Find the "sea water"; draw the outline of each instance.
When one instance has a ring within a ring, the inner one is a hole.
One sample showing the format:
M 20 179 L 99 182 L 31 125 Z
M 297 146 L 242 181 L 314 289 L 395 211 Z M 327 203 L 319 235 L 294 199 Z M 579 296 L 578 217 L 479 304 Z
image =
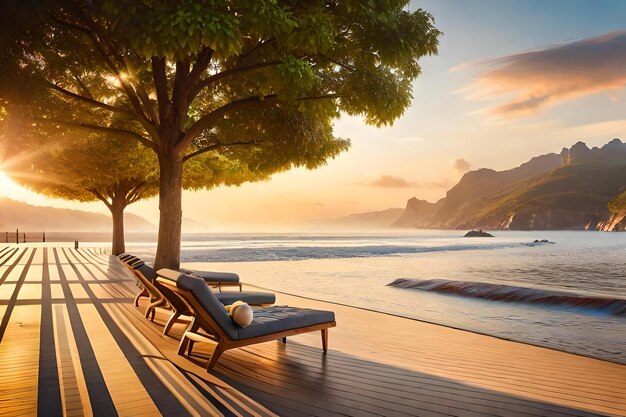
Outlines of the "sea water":
M 399 231 L 394 233 L 338 234 L 191 235 L 184 237 L 181 254 L 183 266 L 194 269 L 235 271 L 244 282 L 270 289 L 379 311 L 569 352 L 626 364 L 626 233 L 573 231 L 494 232 L 494 238 L 464 238 L 460 231 Z M 154 248 L 140 243 L 130 243 L 128 249 L 148 258 L 154 255 Z M 533 243 L 542 238 L 554 243 Z M 387 285 L 400 279 L 400 287 Z

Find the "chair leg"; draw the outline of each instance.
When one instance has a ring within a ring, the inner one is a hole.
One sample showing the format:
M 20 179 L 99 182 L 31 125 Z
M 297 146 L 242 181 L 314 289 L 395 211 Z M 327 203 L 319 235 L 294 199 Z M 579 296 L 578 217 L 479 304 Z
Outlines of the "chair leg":
M 189 340 L 188 345 L 187 351 L 187 355 L 190 357 L 192 353 L 192 352 L 195 342 L 194 340 Z
M 188 344 L 189 344 L 190 340 L 187 336 L 187 335 L 186 331 L 184 335 L 183 335 L 179 344 L 178 352 L 177 352 L 179 356 L 184 356 L 184 354 Z
M 144 316 L 146 319 L 150 319 L 150 316 L 152 312 L 154 309 L 154 307 L 148 306 L 144 315 Z
M 282 342 L 286 344 L 287 342 L 287 337 L 283 337 L 282 340 Z
M 328 343 L 328 329 L 323 329 L 321 330 L 322 344 L 324 354 L 327 353 Z
M 160 298 L 156 299 L 152 299 L 146 311 L 145 318 L 149 318 L 150 315 L 150 320 L 154 322 L 156 307 L 161 306 L 165 304 L 165 300 Z
M 194 319 L 190 324 L 188 329 L 192 332 L 196 332 L 198 329 L 199 331 L 200 325 L 196 322 L 195 317 Z
M 138 307 L 140 297 L 147 297 L 148 295 L 145 289 L 145 288 L 138 293 L 134 300 L 134 306 L 137 307 Z
M 214 351 L 213 352 L 207 365 L 207 371 L 208 371 L 212 370 L 220 356 L 221 356 L 225 349 L 223 348 L 222 344 L 218 343 L 215 347 Z
M 171 329 L 173 325 L 176 321 L 181 315 L 182 314 L 178 311 L 174 311 L 167 322 L 162 333 L 166 336 Z

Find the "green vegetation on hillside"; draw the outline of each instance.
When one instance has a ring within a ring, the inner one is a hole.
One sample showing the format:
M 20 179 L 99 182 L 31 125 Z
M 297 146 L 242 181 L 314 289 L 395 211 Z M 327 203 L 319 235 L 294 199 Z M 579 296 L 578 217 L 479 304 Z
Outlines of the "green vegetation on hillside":
M 625 191 L 609 202 L 608 207 L 611 211 L 612 212 L 616 214 L 626 214 L 626 191 Z
M 598 220 L 606 214 L 608 202 L 624 187 L 624 178 L 626 178 L 626 165 L 578 164 L 564 167 L 524 180 L 486 197 L 468 206 L 464 212 L 468 216 L 465 221 L 468 225 L 487 225 L 504 227 L 509 219 L 514 217 L 518 223 L 512 226 L 523 228 L 547 227 L 552 228 L 567 228 L 574 224 L 582 228 L 587 224 Z M 621 203 L 616 202 L 616 208 Z M 620 200 L 622 205 L 625 200 Z

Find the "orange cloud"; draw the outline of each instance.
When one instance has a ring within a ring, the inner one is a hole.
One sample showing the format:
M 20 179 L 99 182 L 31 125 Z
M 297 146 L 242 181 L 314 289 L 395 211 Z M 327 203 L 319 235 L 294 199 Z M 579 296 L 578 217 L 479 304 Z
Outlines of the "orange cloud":
M 454 184 L 454 182 L 448 179 L 438 181 L 422 182 L 418 182 L 408 181 L 403 178 L 386 175 L 382 175 L 377 179 L 364 184 L 369 186 L 389 188 L 407 188 L 411 187 L 420 188 L 448 188 Z
M 626 86 L 626 31 L 616 31 L 599 36 L 545 49 L 512 55 L 479 64 L 490 68 L 477 77 L 476 82 L 467 89 L 470 93 L 469 97 L 478 99 L 498 97 L 505 95 L 514 95 L 511 100 L 491 109 L 492 113 L 499 117 L 511 117 L 532 115 L 541 109 L 556 103 L 600 92 L 620 90 Z
M 387 187 L 391 188 L 396 187 L 410 187 L 415 185 L 415 184 L 404 179 L 399 177 L 395 177 L 386 175 L 382 175 L 381 177 L 367 184 L 369 185 L 379 187 Z
M 459 159 L 456 159 L 453 163 L 453 168 L 460 173 L 464 173 L 471 170 L 471 165 L 469 162 L 462 158 Z

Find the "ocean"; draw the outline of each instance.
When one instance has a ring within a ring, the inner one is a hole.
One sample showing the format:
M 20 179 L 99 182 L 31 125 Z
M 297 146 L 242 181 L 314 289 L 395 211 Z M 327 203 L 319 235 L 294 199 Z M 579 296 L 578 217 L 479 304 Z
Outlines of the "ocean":
M 378 311 L 615 362 L 626 364 L 626 234 L 585 231 L 531 231 L 527 232 L 497 231 L 494 238 L 464 238 L 459 231 L 422 231 L 357 234 L 270 234 L 186 235 L 182 247 L 182 266 L 193 269 L 233 271 L 240 275 L 243 282 L 274 290 Z M 146 243 L 129 242 L 126 249 L 150 260 L 154 255 L 154 247 Z

